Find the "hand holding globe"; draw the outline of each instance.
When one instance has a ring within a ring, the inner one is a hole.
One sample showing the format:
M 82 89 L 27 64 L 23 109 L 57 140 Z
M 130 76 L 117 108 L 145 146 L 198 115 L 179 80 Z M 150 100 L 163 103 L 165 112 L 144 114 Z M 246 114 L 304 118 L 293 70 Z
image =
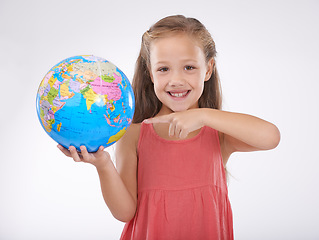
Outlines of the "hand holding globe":
M 102 146 L 99 147 L 98 151 L 91 153 L 88 152 L 85 146 L 81 146 L 80 148 L 81 152 L 78 152 L 76 148 L 74 146 L 70 146 L 69 149 L 64 148 L 63 146 L 59 144 L 58 147 L 67 157 L 71 157 L 76 162 L 82 162 L 89 163 L 95 166 L 97 170 L 100 170 L 104 168 L 108 163 L 112 163 L 112 161 L 109 153 L 105 151 L 104 152 L 104 147 Z

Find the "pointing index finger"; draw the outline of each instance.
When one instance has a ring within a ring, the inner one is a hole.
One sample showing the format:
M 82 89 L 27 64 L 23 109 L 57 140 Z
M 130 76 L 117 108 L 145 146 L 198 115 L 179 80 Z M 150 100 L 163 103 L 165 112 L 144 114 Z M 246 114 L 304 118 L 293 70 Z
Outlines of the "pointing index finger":
M 168 123 L 170 122 L 168 117 L 166 116 L 168 115 L 163 115 L 165 116 L 160 116 L 147 119 L 146 118 L 143 122 L 147 124 L 156 123 Z

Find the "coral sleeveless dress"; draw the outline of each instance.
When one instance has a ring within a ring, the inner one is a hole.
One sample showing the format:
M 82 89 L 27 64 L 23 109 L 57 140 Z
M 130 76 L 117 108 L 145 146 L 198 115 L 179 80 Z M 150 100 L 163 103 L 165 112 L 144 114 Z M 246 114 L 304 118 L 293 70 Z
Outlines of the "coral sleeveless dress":
M 146 124 L 142 123 L 138 147 L 138 196 L 137 211 L 134 218 L 126 224 L 120 239 L 127 240 L 224 240 L 233 240 L 233 231 L 232 212 L 228 196 L 227 183 L 220 150 L 218 132 L 206 126 L 202 128 L 199 134 L 192 138 L 178 141 L 166 140 L 157 135 L 152 124 Z

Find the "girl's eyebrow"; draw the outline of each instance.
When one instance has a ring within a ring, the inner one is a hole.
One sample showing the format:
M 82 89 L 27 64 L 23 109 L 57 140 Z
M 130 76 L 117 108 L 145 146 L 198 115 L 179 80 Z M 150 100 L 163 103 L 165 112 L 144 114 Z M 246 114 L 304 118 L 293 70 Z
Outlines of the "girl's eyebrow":
M 169 62 L 167 61 L 157 61 L 159 62 L 155 62 L 154 65 L 156 65 L 167 64 Z
M 189 58 L 185 59 L 183 59 L 182 62 L 199 62 L 195 59 Z
M 182 59 L 181 61 L 182 63 L 187 62 L 191 62 L 195 63 L 199 62 L 195 59 L 189 58 L 185 58 L 187 59 Z M 155 61 L 154 65 L 160 65 L 165 64 L 163 65 L 170 63 L 170 61 L 161 61 L 163 60 L 156 62 Z

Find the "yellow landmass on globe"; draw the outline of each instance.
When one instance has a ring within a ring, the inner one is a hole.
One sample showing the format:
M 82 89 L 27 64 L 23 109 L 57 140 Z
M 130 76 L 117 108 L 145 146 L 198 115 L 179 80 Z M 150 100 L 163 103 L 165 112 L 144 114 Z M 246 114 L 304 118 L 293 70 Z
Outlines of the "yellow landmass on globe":
M 92 104 L 94 104 L 98 98 L 97 94 L 95 93 L 94 92 L 92 89 L 87 90 L 89 91 L 84 92 L 84 94 L 83 95 L 86 100 L 87 110 L 90 110 Z
M 113 100 L 110 100 L 109 103 L 109 109 L 113 112 L 115 109 L 115 105 L 113 104 Z
M 60 122 L 57 126 L 57 131 L 60 132 L 62 124 L 62 122 Z
M 64 82 L 60 87 L 60 94 L 62 97 L 66 97 L 70 98 L 73 97 L 74 93 L 70 92 L 69 90 L 69 86 L 68 82 Z
M 116 134 L 110 137 L 107 144 L 109 144 L 117 141 L 124 135 L 126 131 L 126 127 L 125 127 Z
M 46 121 L 41 117 L 42 124 L 47 132 L 51 132 L 52 128 L 52 126 L 55 122 L 55 120 L 53 119 L 49 119 L 51 120 Z
M 54 84 L 56 80 L 55 80 L 53 75 L 52 75 L 49 80 L 48 83 L 51 87 L 51 89 Z
M 67 67 L 67 71 L 69 72 L 73 71 L 72 63 L 71 65 L 70 63 Z
M 105 105 L 107 104 L 109 100 L 108 101 L 107 95 L 103 95 L 103 101 Z
M 41 99 L 42 100 L 48 101 L 48 97 L 46 96 L 42 96 Z
M 41 118 L 42 124 L 42 125 L 45 129 L 47 132 L 51 132 L 51 127 L 48 125 L 47 125 L 45 121 Z

